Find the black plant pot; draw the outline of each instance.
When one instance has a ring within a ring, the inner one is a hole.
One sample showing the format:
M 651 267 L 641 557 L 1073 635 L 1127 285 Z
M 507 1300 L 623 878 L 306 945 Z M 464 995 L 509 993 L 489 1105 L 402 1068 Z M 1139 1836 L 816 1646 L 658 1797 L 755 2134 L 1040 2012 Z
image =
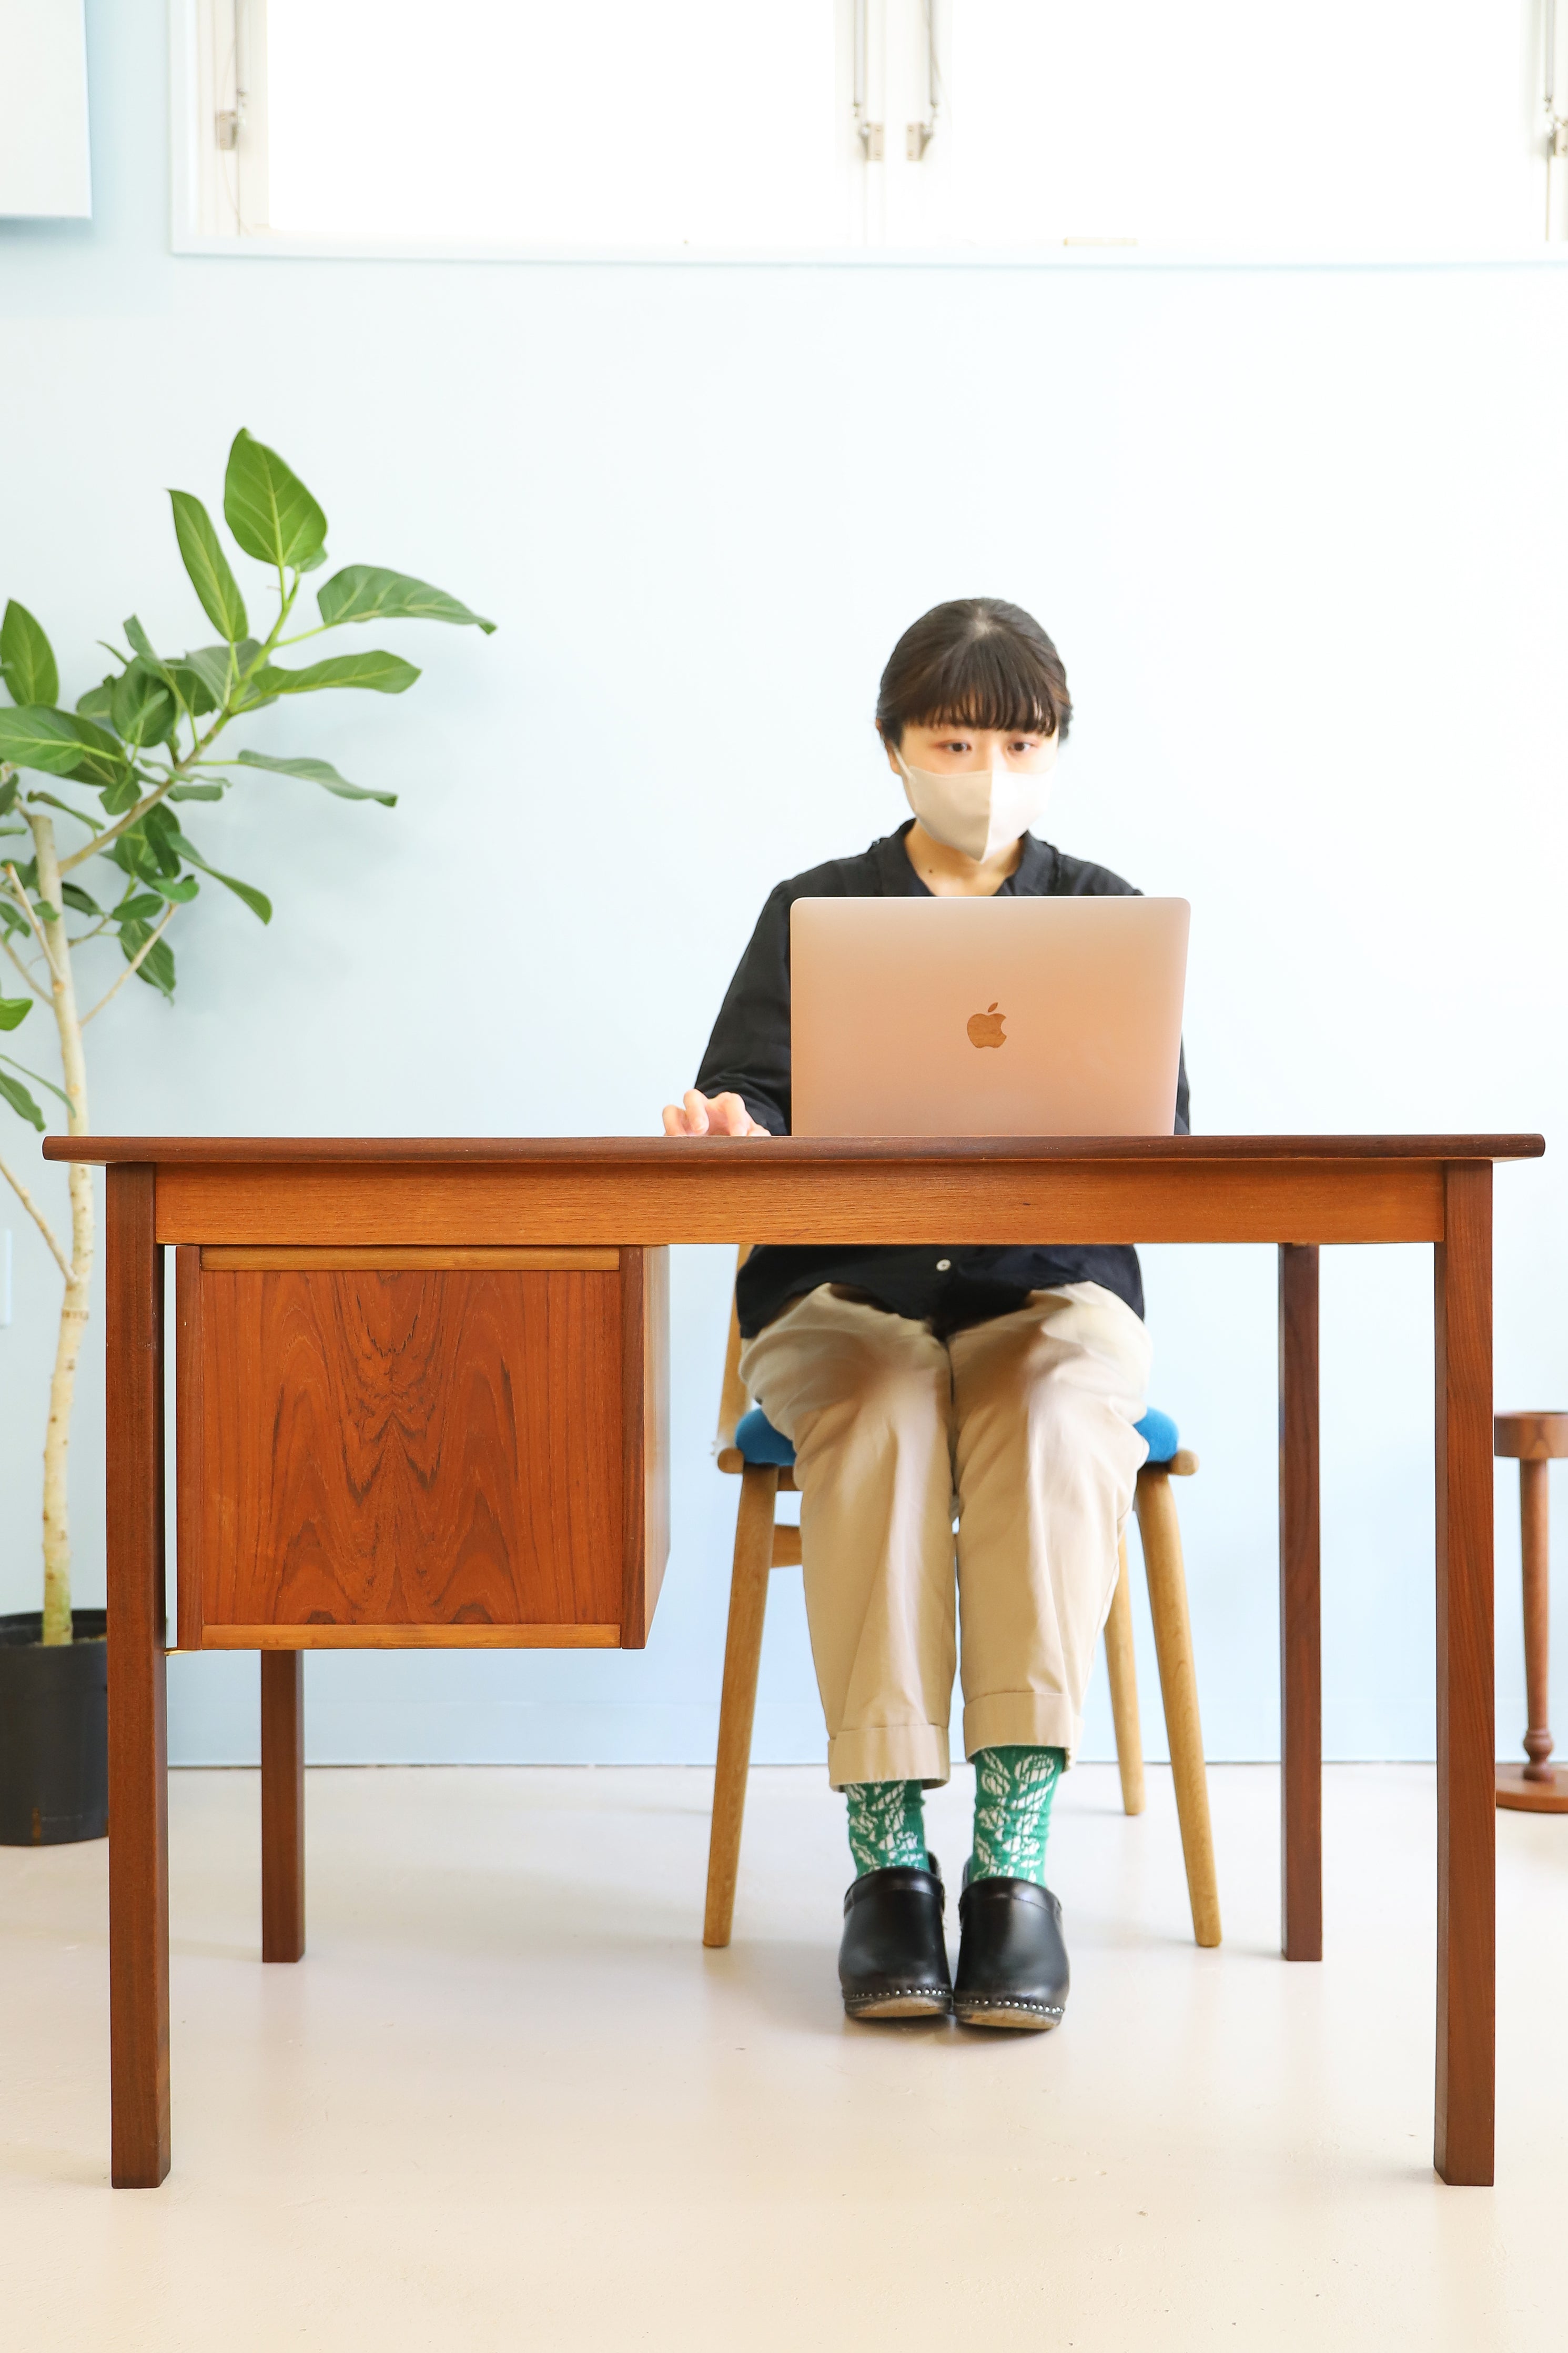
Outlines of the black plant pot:
M 0 1615 L 0 1844 L 45 1845 L 103 1837 L 108 1830 L 107 1757 L 107 1653 L 104 1610 L 74 1610 L 72 1644 L 43 1647 L 39 1611 Z

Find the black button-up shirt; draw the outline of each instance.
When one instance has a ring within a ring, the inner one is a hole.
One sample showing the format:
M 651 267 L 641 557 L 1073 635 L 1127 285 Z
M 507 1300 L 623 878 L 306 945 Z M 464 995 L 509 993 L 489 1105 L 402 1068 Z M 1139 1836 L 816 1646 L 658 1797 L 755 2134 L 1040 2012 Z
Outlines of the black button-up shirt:
M 996 1246 L 856 1247 L 765 1246 L 753 1250 L 737 1277 L 737 1300 L 742 1334 L 750 1338 L 791 1300 L 827 1282 L 850 1286 L 898 1314 L 929 1321 L 943 1333 L 1016 1310 L 1033 1291 L 1080 1281 L 1099 1282 L 1142 1315 L 1142 1289 L 1136 1251 L 1125 1246 Z M 791 1123 L 790 908 L 801 897 L 931 896 L 904 849 L 912 819 L 858 856 L 832 860 L 779 884 L 769 896 L 726 995 L 695 1082 L 708 1097 L 731 1090 L 742 1096 L 752 1118 L 774 1134 L 788 1134 Z M 1019 865 L 997 894 L 1037 896 L 1138 895 L 1131 885 L 1105 869 L 1076 859 L 1026 833 Z M 1184 1059 L 1178 1081 L 1175 1132 L 1189 1133 L 1189 1096 Z

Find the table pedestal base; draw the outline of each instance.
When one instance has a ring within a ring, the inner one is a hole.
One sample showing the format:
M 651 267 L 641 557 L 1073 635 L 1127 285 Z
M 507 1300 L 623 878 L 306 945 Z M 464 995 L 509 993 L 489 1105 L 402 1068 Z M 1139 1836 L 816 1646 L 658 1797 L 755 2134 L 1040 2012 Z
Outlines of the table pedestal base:
M 1554 1768 L 1547 1780 L 1526 1779 L 1523 1766 L 1499 1766 L 1496 1775 L 1496 1802 L 1500 1808 L 1542 1813 L 1568 1814 L 1568 1768 Z

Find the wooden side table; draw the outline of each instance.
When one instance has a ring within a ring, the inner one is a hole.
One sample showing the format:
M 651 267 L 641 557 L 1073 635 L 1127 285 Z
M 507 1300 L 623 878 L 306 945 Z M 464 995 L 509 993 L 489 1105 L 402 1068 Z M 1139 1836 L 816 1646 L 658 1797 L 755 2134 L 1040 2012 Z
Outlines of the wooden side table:
M 1497 1767 L 1497 1804 L 1507 1809 L 1568 1814 L 1568 1772 L 1549 1763 L 1554 1743 L 1549 1726 L 1549 1462 L 1568 1456 L 1568 1411 L 1498 1414 L 1494 1423 L 1495 1455 L 1519 1461 L 1525 1655 L 1529 1726 L 1522 1740 L 1529 1762 Z

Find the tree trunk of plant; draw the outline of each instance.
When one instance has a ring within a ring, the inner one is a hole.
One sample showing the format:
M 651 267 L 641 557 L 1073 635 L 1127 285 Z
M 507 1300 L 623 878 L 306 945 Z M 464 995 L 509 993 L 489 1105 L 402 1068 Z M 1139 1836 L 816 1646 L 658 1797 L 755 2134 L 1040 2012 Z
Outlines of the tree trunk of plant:
M 68 1481 L 68 1442 L 77 1370 L 87 1322 L 95 1246 L 95 1207 L 90 1169 L 73 1163 L 68 1171 L 71 1214 L 70 1272 L 64 1290 L 50 1393 L 44 1455 L 43 1535 L 44 1564 L 43 1643 L 69 1643 L 72 1632 Z M 54 914 L 42 924 L 67 1097 L 68 1131 L 75 1135 L 89 1132 L 84 1055 L 52 818 L 29 809 L 24 811 L 33 836 L 37 863 L 38 898 Z

